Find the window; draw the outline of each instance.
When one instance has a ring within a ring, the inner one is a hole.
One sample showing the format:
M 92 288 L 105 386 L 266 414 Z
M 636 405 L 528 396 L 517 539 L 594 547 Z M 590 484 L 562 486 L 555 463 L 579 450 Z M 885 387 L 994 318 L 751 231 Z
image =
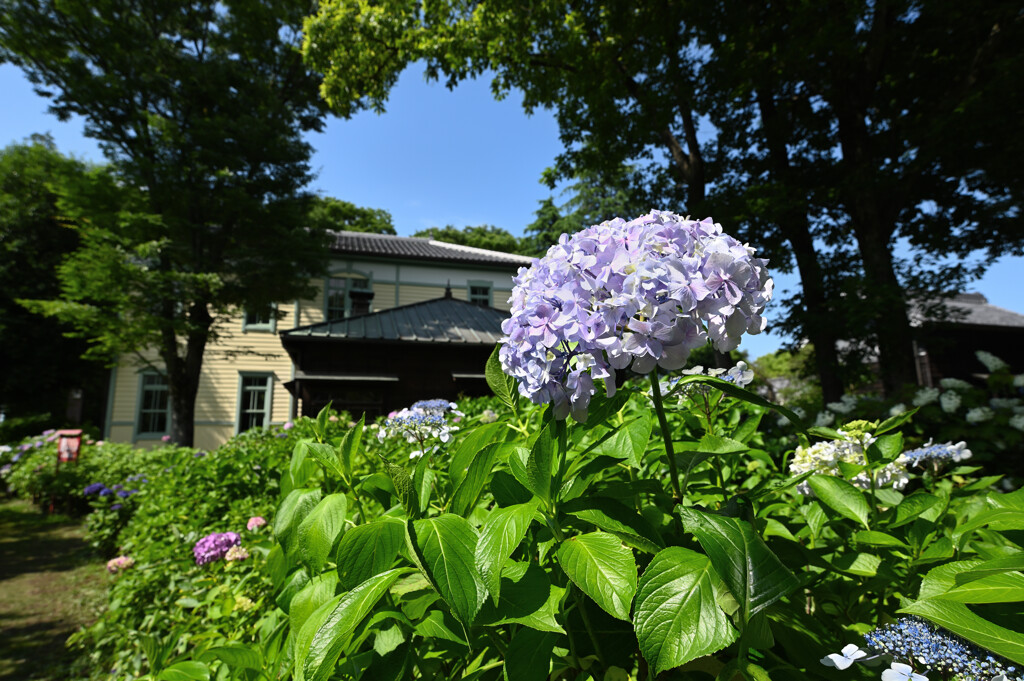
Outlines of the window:
M 238 432 L 243 432 L 252 428 L 261 427 L 268 424 L 270 420 L 271 392 L 273 376 L 269 374 L 241 374 L 239 387 Z
M 470 303 L 483 307 L 491 307 L 492 286 L 490 282 L 478 282 L 470 281 L 468 284 L 468 299 Z
M 266 308 L 246 308 L 243 320 L 243 332 L 256 331 L 263 331 L 274 332 L 276 328 L 276 306 L 273 305 Z
M 347 276 L 345 277 L 332 277 L 328 279 L 325 291 L 326 320 L 333 321 L 356 315 L 366 314 L 370 312 L 373 295 L 372 286 L 368 278 L 357 276 Z
M 154 372 L 146 372 L 141 376 L 137 425 L 136 435 L 162 435 L 168 432 L 170 411 L 169 398 L 169 386 L 165 376 Z

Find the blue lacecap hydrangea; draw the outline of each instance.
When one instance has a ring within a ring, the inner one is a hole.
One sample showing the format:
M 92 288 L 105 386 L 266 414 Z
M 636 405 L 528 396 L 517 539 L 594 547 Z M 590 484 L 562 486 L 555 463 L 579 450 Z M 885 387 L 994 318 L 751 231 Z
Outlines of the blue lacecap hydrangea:
M 943 629 L 938 628 L 927 621 L 916 617 L 901 618 L 894 623 L 880 627 L 864 635 L 867 645 L 877 653 L 890 655 L 897 660 L 911 660 L 916 665 L 922 665 L 945 676 L 958 675 L 965 681 L 987 681 L 999 675 L 1011 677 L 1017 670 L 1007 662 Z
M 551 403 L 556 417 L 584 421 L 596 379 L 602 379 L 610 397 L 615 390 L 616 371 L 628 369 L 645 374 L 657 367 L 668 370 L 683 368 L 691 351 L 711 341 L 716 350 L 726 352 L 736 348 L 743 333 L 759 333 L 766 327 L 762 312 L 772 295 L 773 283 L 766 270 L 767 260 L 755 258 L 753 250 L 727 234 L 710 218 L 698 222 L 668 212 L 656 211 L 628 222 L 619 218 L 562 237 L 542 258 L 519 270 L 510 302 L 510 318 L 504 321 L 500 358 L 504 371 L 518 380 L 520 393 L 535 403 Z

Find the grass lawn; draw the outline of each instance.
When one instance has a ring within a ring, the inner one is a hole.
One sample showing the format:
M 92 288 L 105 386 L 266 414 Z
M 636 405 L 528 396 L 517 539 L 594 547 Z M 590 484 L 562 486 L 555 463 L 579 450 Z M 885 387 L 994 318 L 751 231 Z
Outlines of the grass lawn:
M 83 538 L 85 533 L 82 522 L 58 515 L 47 516 L 37 511 L 28 501 L 3 499 L 0 503 L 0 681 L 31 679 L 57 680 L 70 678 L 68 667 L 71 661 L 63 644 L 70 633 L 95 620 L 105 603 L 107 580 L 104 563 L 92 553 Z

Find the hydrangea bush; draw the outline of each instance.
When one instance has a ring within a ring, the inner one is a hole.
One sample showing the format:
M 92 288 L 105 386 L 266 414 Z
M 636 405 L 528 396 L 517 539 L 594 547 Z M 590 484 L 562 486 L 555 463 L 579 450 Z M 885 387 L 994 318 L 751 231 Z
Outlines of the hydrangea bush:
M 114 652 L 118 672 L 151 678 L 252 679 L 587 679 L 834 680 L 840 673 L 901 681 L 1005 674 L 1016 679 L 1024 654 L 1020 612 L 1024 492 L 1003 490 L 999 475 L 979 477 L 963 458 L 977 443 L 936 432 L 914 441 L 917 414 L 902 410 L 860 420 L 832 417 L 836 429 L 810 426 L 792 411 L 761 398 L 745 365 L 723 370 L 685 369 L 686 355 L 704 341 L 728 350 L 747 332 L 760 331 L 771 286 L 762 262 L 713 223 L 654 213 L 630 222 L 615 220 L 567 237 L 518 277 L 505 339 L 484 369 L 495 399 L 415 406 L 374 423 L 333 421 L 328 411 L 260 441 L 270 451 L 258 465 L 241 445 L 176 462 L 170 475 L 150 480 L 120 543 L 137 564 L 115 582 L 115 600 L 147 616 L 111 616 L 103 624 L 122 638 L 139 631 L 141 653 Z M 219 560 L 196 567 L 191 548 L 210 532 L 248 527 Z M 110 671 L 110 634 L 93 630 L 96 670 Z M 893 622 L 925 623 L 928 632 L 893 639 Z M 194 497 L 190 484 L 175 477 L 204 471 Z M 788 433 L 772 428 L 772 413 L 794 424 Z M 255 514 L 268 519 L 268 528 L 247 525 Z M 867 673 L 861 662 L 889 663 Z M 946 645 L 946 654 L 916 643 Z

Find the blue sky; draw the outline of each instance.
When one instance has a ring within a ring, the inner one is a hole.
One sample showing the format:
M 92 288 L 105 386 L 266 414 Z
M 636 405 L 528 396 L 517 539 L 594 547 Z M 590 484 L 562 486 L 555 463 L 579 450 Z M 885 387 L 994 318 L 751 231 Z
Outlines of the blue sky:
M 313 184 L 314 190 L 364 206 L 389 210 L 399 233 L 407 235 L 428 226 L 493 224 L 518 235 L 532 221 L 539 202 L 552 193 L 538 181 L 543 170 L 551 164 L 561 148 L 554 116 L 542 110 L 528 117 L 522 109 L 518 93 L 502 101 L 494 101 L 488 80 L 470 81 L 449 92 L 441 83 L 425 83 L 421 69 L 410 68 L 402 75 L 383 116 L 366 111 L 349 120 L 329 119 L 325 132 L 309 138 L 316 151 L 312 164 L 319 174 Z M 84 137 L 81 119 L 62 123 L 46 112 L 47 101 L 35 94 L 19 69 L 6 63 L 0 66 L 0 88 L 4 103 L 0 110 L 0 145 L 16 142 L 35 132 L 51 132 L 61 152 L 100 163 L 103 159 L 95 142 Z M 996 263 L 971 289 L 985 294 L 992 304 L 1023 313 L 1024 258 L 1007 258 Z M 778 348 L 782 340 L 770 333 L 744 340 L 742 347 L 754 358 Z M 776 276 L 777 299 L 798 285 L 795 276 Z M 679 207 L 658 207 L 683 212 Z

